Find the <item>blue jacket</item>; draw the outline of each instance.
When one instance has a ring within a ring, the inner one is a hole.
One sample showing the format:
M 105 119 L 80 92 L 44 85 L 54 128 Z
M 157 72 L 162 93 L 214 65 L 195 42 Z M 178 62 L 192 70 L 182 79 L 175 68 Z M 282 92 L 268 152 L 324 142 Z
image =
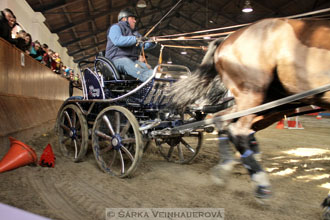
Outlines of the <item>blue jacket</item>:
M 128 21 L 121 21 L 116 24 L 112 25 L 109 29 L 107 35 L 107 43 L 105 57 L 111 60 L 124 57 L 127 57 L 133 60 L 137 60 L 139 56 L 142 44 L 136 46 L 137 40 L 136 38 L 142 36 L 136 30 L 132 30 L 129 25 Z M 156 45 L 153 43 L 144 43 L 144 49 L 149 49 L 154 47 Z

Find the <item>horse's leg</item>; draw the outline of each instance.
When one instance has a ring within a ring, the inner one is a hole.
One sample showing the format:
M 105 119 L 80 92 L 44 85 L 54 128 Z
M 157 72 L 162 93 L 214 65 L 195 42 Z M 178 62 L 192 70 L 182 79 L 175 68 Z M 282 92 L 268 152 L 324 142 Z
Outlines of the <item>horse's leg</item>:
M 253 151 L 255 159 L 260 162 L 261 160 L 261 153 L 259 147 L 258 141 L 256 139 L 254 134 L 256 133 L 253 131 L 249 134 L 248 138 L 249 144 L 249 148 Z
M 270 183 L 267 175 L 263 170 L 261 166 L 257 161 L 254 155 L 254 151 L 250 147 L 249 134 L 250 136 L 250 127 L 254 117 L 254 115 L 249 115 L 251 116 L 246 116 L 241 118 L 236 122 L 229 126 L 229 136 L 231 140 L 234 144 L 237 150 L 240 152 L 243 165 L 247 168 L 252 180 L 256 185 L 256 190 L 255 195 L 257 198 L 264 199 L 269 197 L 271 193 L 270 190 Z
M 222 123 L 220 122 L 215 124 L 218 131 L 218 141 L 220 157 L 219 164 L 213 167 L 211 173 L 211 177 L 217 185 L 224 185 L 226 182 L 234 166 L 239 163 L 234 157 L 233 150 L 230 145 L 230 139 L 228 135 L 228 132 L 223 130 L 226 125 L 227 127 L 229 122 Z M 254 156 L 257 161 L 261 161 L 261 156 L 258 143 L 254 136 L 255 132 L 251 130 L 248 137 L 249 145 L 250 149 L 254 152 Z M 236 107 L 224 110 L 215 114 L 215 116 L 218 116 L 230 113 L 236 111 Z
M 211 177 L 214 182 L 218 185 L 224 185 L 226 182 L 231 171 L 234 166 L 234 165 L 238 163 L 234 158 L 233 154 L 233 150 L 230 145 L 230 141 L 228 135 L 226 131 L 220 131 L 222 130 L 218 131 L 218 141 L 219 147 L 220 159 L 218 164 L 212 168 L 211 173 Z

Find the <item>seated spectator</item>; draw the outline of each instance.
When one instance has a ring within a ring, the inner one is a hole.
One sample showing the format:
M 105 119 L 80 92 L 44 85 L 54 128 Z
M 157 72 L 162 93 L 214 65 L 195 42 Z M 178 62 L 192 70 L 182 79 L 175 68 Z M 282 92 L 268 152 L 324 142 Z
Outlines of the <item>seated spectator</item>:
M 41 45 L 39 41 L 35 41 L 32 45 L 32 47 L 30 49 L 30 56 L 37 60 L 37 61 L 41 62 L 43 57 L 43 50 L 41 49 Z
M 7 41 L 11 43 L 15 43 L 12 38 L 11 35 L 11 31 L 12 27 L 9 25 L 13 23 L 14 17 L 14 13 L 9 9 L 7 8 L 0 12 L 0 37 L 1 37 Z

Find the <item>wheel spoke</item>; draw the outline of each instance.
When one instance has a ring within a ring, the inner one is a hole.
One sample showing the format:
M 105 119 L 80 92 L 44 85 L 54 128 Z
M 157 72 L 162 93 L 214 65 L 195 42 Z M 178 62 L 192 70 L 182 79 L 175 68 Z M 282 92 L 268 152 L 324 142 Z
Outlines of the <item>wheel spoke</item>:
M 111 137 L 104 133 L 100 131 L 96 130 L 95 129 L 95 134 L 100 137 L 107 140 L 111 141 Z
M 109 144 L 109 145 L 101 150 L 100 151 L 100 155 L 102 155 L 109 151 L 113 148 L 112 145 Z
M 102 118 L 106 124 L 106 126 L 107 126 L 109 130 L 111 135 L 114 136 L 115 134 L 115 133 L 111 124 L 107 116 L 105 115 L 104 114 Z
M 116 111 L 115 114 L 115 130 L 116 134 L 119 134 L 120 132 L 120 113 Z
M 60 127 L 65 130 L 66 130 L 69 134 L 71 130 L 70 129 L 70 128 L 63 124 L 61 124 Z
M 121 148 L 128 156 L 133 163 L 134 159 L 134 158 L 130 152 L 125 146 L 121 146 Z
M 118 151 L 120 156 L 121 166 L 121 173 L 124 174 L 125 172 L 125 166 L 123 156 L 121 150 L 119 149 Z
M 111 170 L 111 168 L 116 158 L 117 151 L 113 151 L 112 161 L 111 159 L 109 162 L 108 166 Z
M 170 146 L 170 149 L 169 149 L 167 157 L 170 158 L 171 158 L 174 148 L 174 146 Z
M 76 116 L 76 114 L 73 110 L 72 115 L 72 127 L 76 127 L 77 114 Z
M 70 117 L 67 111 L 64 111 L 64 114 L 69 124 L 70 128 L 72 127 L 72 122 Z
M 177 145 L 178 155 L 181 161 L 182 160 L 183 162 L 184 158 L 184 157 L 181 145 L 180 144 L 180 143 Z
M 121 141 L 123 144 L 135 143 L 135 138 L 126 138 Z
M 73 158 L 77 158 L 78 156 L 77 157 L 78 153 L 77 141 L 74 139 L 73 142 L 74 142 L 75 152 L 75 157 Z
M 65 137 L 65 139 L 64 137 L 62 141 L 61 139 L 61 143 L 63 143 L 63 144 L 69 140 L 71 140 L 71 137 Z
M 195 153 L 195 150 L 183 139 L 181 139 L 181 143 L 183 143 L 183 144 L 190 152 Z
M 81 126 L 80 122 L 78 120 L 78 123 L 76 123 L 76 127 L 75 125 L 76 130 L 80 130 Z
M 121 138 L 122 137 L 125 136 L 131 125 L 129 121 L 127 121 L 127 122 L 120 133 Z

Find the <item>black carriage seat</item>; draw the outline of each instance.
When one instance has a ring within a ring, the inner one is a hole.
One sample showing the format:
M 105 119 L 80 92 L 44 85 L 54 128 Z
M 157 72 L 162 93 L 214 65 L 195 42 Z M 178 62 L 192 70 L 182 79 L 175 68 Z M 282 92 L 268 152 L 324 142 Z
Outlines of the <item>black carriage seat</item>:
M 103 76 L 103 80 L 106 81 L 117 80 L 121 80 L 138 81 L 137 79 L 131 76 L 121 72 L 119 72 L 111 61 L 105 57 L 99 55 L 95 60 L 94 64 L 95 68 L 95 71 Z
M 99 79 L 97 75 L 92 71 L 88 68 L 86 68 L 83 73 L 84 80 L 83 81 L 83 87 L 84 97 L 88 99 L 105 99 L 105 94 Z

